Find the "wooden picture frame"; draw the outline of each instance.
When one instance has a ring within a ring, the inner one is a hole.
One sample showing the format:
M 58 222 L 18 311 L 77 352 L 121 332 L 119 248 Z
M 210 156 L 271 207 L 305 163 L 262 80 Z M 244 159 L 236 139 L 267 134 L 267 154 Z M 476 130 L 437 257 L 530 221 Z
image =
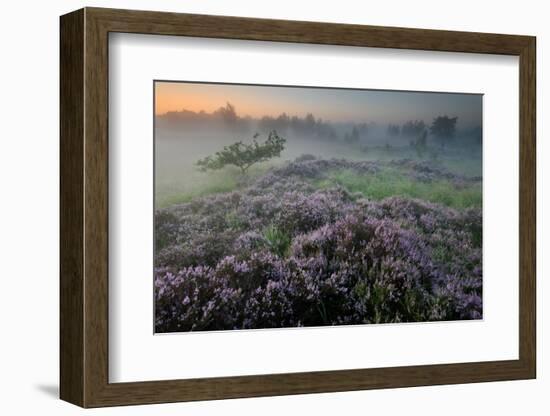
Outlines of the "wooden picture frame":
M 536 244 L 535 143 L 536 112 L 535 65 L 536 42 L 534 37 L 524 36 L 337 24 L 91 8 L 85 8 L 60 17 L 60 58 L 61 74 L 60 109 L 61 160 L 60 179 L 61 195 L 60 298 L 60 395 L 62 399 L 83 407 L 92 407 L 345 391 L 385 388 L 527 379 L 536 378 L 535 255 Z M 110 383 L 108 376 L 108 37 L 110 32 L 305 43 L 509 55 L 519 56 L 520 171 L 519 336 L 519 359 L 515 360 L 298 373 L 123 383 Z

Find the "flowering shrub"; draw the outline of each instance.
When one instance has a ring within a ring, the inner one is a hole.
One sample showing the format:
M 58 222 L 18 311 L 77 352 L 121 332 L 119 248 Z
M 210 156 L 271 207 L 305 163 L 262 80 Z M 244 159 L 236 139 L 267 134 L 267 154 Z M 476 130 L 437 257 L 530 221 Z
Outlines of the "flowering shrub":
M 298 160 L 270 171 L 237 191 L 197 198 L 190 202 L 157 211 L 155 215 L 155 326 L 157 332 L 260 328 L 473 319 L 482 317 L 482 292 L 481 211 L 478 207 L 459 210 L 419 200 L 395 196 L 378 201 L 368 200 L 338 187 L 318 190 L 311 181 L 322 178 L 332 169 L 348 169 L 365 176 L 381 170 L 381 163 L 315 159 L 304 155 Z M 470 180 L 411 161 L 389 162 L 401 168 L 451 180 Z
M 439 168 L 426 161 L 416 161 L 409 159 L 392 160 L 390 164 L 394 166 L 404 167 L 409 169 L 409 176 L 418 181 L 429 183 L 437 180 L 446 179 L 452 181 L 456 186 L 461 187 L 466 185 L 469 183 L 477 182 L 481 181 L 481 177 L 474 176 L 472 177 L 454 174 L 442 168 Z

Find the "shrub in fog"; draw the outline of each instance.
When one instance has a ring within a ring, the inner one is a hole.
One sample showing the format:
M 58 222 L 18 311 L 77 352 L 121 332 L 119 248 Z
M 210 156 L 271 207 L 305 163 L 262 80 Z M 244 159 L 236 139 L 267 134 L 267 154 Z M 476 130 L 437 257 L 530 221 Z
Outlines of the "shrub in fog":
M 240 141 L 224 147 L 222 150 L 217 152 L 213 155 L 199 160 L 195 163 L 201 171 L 218 170 L 230 165 L 238 167 L 243 175 L 247 173 L 249 168 L 255 164 L 269 160 L 275 157 L 279 157 L 284 148 L 286 140 L 278 135 L 276 131 L 271 131 L 266 141 L 260 144 L 255 140 L 258 134 L 254 135 L 254 140 L 249 145 Z

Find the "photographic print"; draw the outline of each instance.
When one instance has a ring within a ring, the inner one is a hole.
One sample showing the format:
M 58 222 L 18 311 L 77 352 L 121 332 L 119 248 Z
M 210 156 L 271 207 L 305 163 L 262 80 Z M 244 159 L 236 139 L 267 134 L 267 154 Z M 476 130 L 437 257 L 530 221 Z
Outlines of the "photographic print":
M 154 267 L 155 333 L 450 321 L 482 319 L 482 94 L 477 94 L 163 81 L 154 81 L 155 246 Z

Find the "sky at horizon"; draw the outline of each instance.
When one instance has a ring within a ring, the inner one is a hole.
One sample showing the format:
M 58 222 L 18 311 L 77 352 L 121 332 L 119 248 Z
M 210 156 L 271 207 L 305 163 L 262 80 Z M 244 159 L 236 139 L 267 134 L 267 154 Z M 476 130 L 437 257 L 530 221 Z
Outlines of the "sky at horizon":
M 478 126 L 482 124 L 482 94 L 448 93 L 327 88 L 266 86 L 237 84 L 225 84 L 155 81 L 155 115 L 161 115 L 167 112 L 187 110 L 196 112 L 203 111 L 210 113 L 223 106 L 228 102 L 234 105 L 238 115 L 259 118 L 265 115 L 276 117 L 284 112 L 290 116 L 304 117 L 307 113 L 311 113 L 317 118 L 334 122 L 355 122 L 399 123 L 409 120 L 423 120 L 427 122 L 440 115 L 458 117 L 458 124 L 462 126 Z

